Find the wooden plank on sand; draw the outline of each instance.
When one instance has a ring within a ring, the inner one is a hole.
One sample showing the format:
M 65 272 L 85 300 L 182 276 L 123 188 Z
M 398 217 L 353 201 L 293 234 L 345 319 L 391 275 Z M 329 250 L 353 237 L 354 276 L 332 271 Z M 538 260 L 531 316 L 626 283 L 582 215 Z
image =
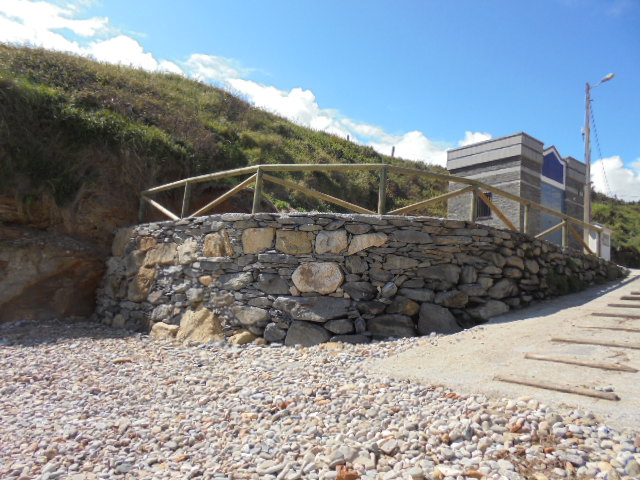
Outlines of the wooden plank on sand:
M 631 332 L 640 333 L 640 328 L 627 327 L 607 326 L 600 326 L 592 325 L 594 326 L 588 325 L 590 326 L 580 326 L 580 328 L 591 329 L 598 329 L 607 330 L 620 331 Z
M 607 370 L 626 372 L 633 373 L 637 373 L 638 369 L 625 365 L 615 363 L 597 362 L 593 362 L 564 357 L 558 357 L 527 353 L 524 358 L 528 359 L 544 361 L 574 365 Z
M 494 376 L 494 380 L 523 385 L 544 389 L 579 395 L 592 397 L 609 400 L 616 401 L 620 400 L 620 397 L 616 394 L 612 392 L 602 392 L 595 390 L 582 387 L 559 384 L 553 382 L 503 375 Z
M 601 317 L 612 318 L 616 318 L 628 320 L 640 320 L 640 315 L 626 314 L 613 313 L 601 312 L 595 312 L 591 313 L 592 316 Z
M 629 343 L 609 341 L 594 339 L 585 339 L 563 338 L 552 338 L 551 341 L 557 342 L 579 344 L 593 345 L 613 347 L 619 348 L 638 349 L 640 350 L 640 343 Z
M 610 304 L 606 305 L 609 307 L 620 308 L 640 308 L 640 303 L 636 304 Z

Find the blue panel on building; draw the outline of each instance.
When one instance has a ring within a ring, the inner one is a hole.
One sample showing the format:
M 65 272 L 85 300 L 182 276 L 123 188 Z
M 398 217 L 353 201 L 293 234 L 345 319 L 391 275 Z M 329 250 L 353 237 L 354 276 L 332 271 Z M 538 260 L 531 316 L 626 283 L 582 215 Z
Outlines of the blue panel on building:
M 544 156 L 544 161 L 542 171 L 542 175 L 557 182 L 564 184 L 564 173 L 565 165 L 557 156 L 553 151 Z
M 565 192 L 561 189 L 543 182 L 541 185 L 541 203 L 545 206 L 561 213 L 565 213 Z M 540 223 L 541 221 L 541 226 L 540 230 L 544 231 L 556 225 L 562 221 L 559 217 L 549 214 L 545 212 L 541 212 Z M 559 244 L 562 244 L 562 234 L 561 230 L 558 230 L 546 236 L 543 239 Z

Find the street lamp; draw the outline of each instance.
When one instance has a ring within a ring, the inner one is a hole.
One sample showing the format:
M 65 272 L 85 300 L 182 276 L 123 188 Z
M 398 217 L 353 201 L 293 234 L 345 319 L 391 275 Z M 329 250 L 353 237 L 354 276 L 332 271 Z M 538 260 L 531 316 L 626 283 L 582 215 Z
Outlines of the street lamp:
M 585 163 L 585 167 L 584 204 L 584 222 L 590 224 L 591 222 L 591 190 L 590 169 L 591 159 L 590 136 L 591 99 L 591 89 L 599 86 L 615 77 L 615 73 L 609 73 L 596 84 L 592 86 L 587 81 L 586 86 L 586 97 L 585 101 L 586 109 L 586 115 L 584 133 Z M 588 245 L 589 237 L 589 233 L 588 229 L 584 229 L 584 240 Z

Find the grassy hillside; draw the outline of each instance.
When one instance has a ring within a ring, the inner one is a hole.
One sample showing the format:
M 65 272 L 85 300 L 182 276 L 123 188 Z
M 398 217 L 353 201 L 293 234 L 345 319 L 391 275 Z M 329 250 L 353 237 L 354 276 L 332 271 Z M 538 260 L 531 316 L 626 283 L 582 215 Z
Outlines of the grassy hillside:
M 107 185 L 134 199 L 142 189 L 180 178 L 255 164 L 276 163 L 387 163 L 425 169 L 445 170 L 380 155 L 371 148 L 357 145 L 344 139 L 298 126 L 282 118 L 258 109 L 225 91 L 175 75 L 153 73 L 95 62 L 84 58 L 41 50 L 0 45 L 0 164 L 3 174 L 0 178 L 0 194 L 9 192 L 26 200 L 47 194 L 62 206 L 77 200 L 78 193 L 88 185 Z M 340 173 L 295 173 L 287 176 L 305 185 L 374 209 L 377 198 L 377 176 L 363 172 L 347 175 Z M 444 185 L 412 177 L 390 177 L 388 208 L 398 207 L 443 190 Z M 299 194 L 271 186 L 265 193 L 284 208 L 327 210 L 329 206 Z M 439 206 L 421 213 L 443 215 L 445 206 Z
M 612 246 L 614 260 L 621 264 L 635 268 L 640 268 L 640 202 L 627 202 L 607 197 L 601 194 L 594 194 L 592 209 L 594 222 L 606 225 L 613 230 Z

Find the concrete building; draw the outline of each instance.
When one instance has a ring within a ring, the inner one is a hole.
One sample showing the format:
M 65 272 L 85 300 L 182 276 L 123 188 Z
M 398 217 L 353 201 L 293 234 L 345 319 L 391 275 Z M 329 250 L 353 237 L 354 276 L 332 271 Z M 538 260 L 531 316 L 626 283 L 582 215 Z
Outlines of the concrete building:
M 540 141 L 523 132 L 447 151 L 447 168 L 452 175 L 473 179 L 581 220 L 583 216 L 583 201 L 585 178 L 585 164 L 571 157 L 563 157 L 554 146 L 547 147 Z M 469 193 L 448 200 L 448 217 L 469 220 L 476 210 L 476 222 L 502 228 L 504 224 L 480 197 L 473 201 L 473 195 Z M 520 203 L 489 192 L 484 192 L 516 227 L 525 232 L 525 209 Z M 528 233 L 533 235 L 542 232 L 559 223 L 562 219 L 536 209 L 530 209 L 528 220 L 529 224 Z M 547 240 L 562 244 L 562 229 L 543 237 Z M 582 249 L 581 243 L 569 234 L 569 247 Z M 450 191 L 465 188 L 464 184 L 450 183 Z M 582 229 L 575 228 L 582 236 Z

